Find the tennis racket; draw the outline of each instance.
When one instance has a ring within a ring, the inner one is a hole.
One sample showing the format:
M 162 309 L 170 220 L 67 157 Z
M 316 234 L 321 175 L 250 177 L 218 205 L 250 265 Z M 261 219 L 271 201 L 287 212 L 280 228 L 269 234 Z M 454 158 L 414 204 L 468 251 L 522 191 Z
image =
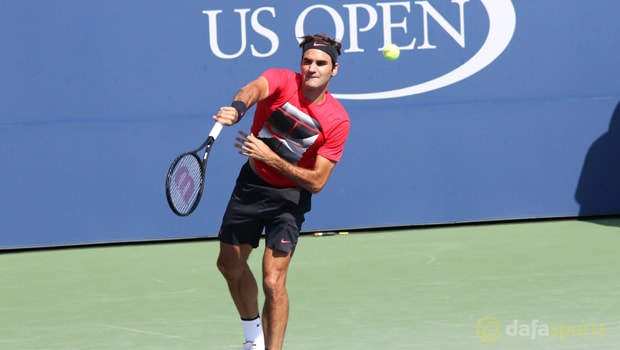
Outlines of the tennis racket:
M 168 203 L 173 212 L 180 216 L 186 216 L 192 213 L 197 207 L 202 196 L 204 185 L 206 166 L 212 145 L 218 136 L 222 129 L 222 124 L 216 122 L 210 132 L 208 137 L 200 147 L 192 151 L 181 154 L 172 162 L 167 175 L 166 184 L 166 194 Z M 206 148 L 202 159 L 197 155 L 202 148 Z

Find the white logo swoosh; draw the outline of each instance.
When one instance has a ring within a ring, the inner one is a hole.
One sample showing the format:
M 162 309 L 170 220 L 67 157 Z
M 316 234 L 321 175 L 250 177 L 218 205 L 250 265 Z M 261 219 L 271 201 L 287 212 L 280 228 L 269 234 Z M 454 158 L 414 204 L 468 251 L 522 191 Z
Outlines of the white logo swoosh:
M 465 79 L 477 73 L 493 62 L 508 46 L 513 36 L 516 26 L 516 15 L 514 7 L 511 0 L 481 0 L 482 3 L 486 10 L 489 17 L 489 33 L 484 43 L 478 52 L 466 62 L 462 65 L 444 75 L 429 81 L 420 84 L 393 90 L 367 93 L 347 94 L 343 94 L 333 93 L 333 96 L 339 99 L 358 100 L 365 100 L 395 98 L 419 94 L 442 88 L 448 86 Z

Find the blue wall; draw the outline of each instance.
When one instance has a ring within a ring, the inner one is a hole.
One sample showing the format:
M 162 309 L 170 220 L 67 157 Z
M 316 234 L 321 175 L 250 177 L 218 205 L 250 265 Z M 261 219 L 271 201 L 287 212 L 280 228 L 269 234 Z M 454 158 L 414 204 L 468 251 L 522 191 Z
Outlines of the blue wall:
M 0 175 L 0 248 L 210 236 L 215 235 L 238 169 L 245 160 L 232 147 L 236 129 L 249 129 L 250 118 L 223 131 L 212 152 L 203 202 L 191 217 L 178 218 L 167 208 L 163 183 L 169 163 L 177 154 L 200 145 L 212 125 L 211 116 L 220 105 L 227 105 L 238 88 L 272 65 L 297 70 L 300 54 L 295 36 L 301 32 L 323 32 L 343 38 L 340 72 L 329 89 L 340 98 L 352 117 L 352 132 L 343 158 L 325 190 L 316 197 L 304 229 L 312 230 L 620 213 L 620 106 L 619 22 L 620 2 L 609 0 L 590 1 L 430 0 L 387 3 L 314 1 L 226 1 L 118 0 L 96 1 L 58 0 L 5 0 L 0 7 Z M 402 47 L 401 57 L 392 63 L 383 59 L 379 50 L 389 41 Z

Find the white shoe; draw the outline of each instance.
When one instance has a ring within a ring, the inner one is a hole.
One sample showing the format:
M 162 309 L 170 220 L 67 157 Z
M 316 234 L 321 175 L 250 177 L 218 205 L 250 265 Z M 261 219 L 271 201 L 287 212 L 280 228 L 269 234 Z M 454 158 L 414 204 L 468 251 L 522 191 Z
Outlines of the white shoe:
M 240 349 L 238 350 L 264 350 L 264 348 L 259 348 L 256 344 L 251 341 L 245 341 L 247 342 L 243 343 L 243 347 Z

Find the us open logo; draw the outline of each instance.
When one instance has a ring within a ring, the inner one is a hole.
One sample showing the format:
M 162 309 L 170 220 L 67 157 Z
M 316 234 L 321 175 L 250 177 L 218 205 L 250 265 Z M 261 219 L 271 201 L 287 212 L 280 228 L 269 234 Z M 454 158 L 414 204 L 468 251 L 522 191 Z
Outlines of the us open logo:
M 371 91 L 360 93 L 334 93 L 335 97 L 342 99 L 359 100 L 372 100 L 403 97 L 420 94 L 443 88 L 468 78 L 487 67 L 501 55 L 510 43 L 516 28 L 516 13 L 511 0 L 479 0 L 486 12 L 488 19 L 488 32 L 484 41 L 475 54 L 466 61 L 457 67 L 429 80 L 380 91 Z M 434 49 L 435 45 L 430 43 L 428 33 L 428 24 L 431 20 L 436 22 L 460 47 L 465 48 L 466 44 L 465 39 L 466 22 L 465 7 L 471 0 L 450 0 L 453 4 L 458 5 L 459 13 L 459 27 L 452 26 L 428 1 L 414 1 L 415 4 L 422 7 L 423 36 L 420 45 L 414 48 L 420 50 Z M 403 49 L 413 49 L 415 46 L 409 45 Z
M 278 52 L 281 35 L 290 38 L 292 32 L 297 39 L 308 32 L 327 32 L 343 42 L 343 51 L 355 61 L 364 60 L 361 54 L 376 53 L 389 44 L 396 44 L 401 49 L 401 56 L 407 56 L 407 52 L 432 52 L 437 57 L 443 58 L 451 54 L 439 50 L 441 45 L 450 44 L 469 51 L 468 35 L 474 27 L 479 33 L 482 27 L 487 28 L 484 39 L 475 43 L 477 50 L 457 65 L 452 62 L 441 67 L 444 71 L 437 71 L 423 81 L 412 79 L 408 81 L 402 70 L 397 72 L 399 76 L 391 86 L 353 81 L 350 86 L 331 91 L 338 99 L 361 100 L 372 100 L 404 97 L 423 93 L 443 88 L 468 78 L 484 69 L 499 57 L 511 42 L 516 26 L 516 13 L 511 0 L 420 0 L 413 1 L 341 4 L 329 1 L 300 8 L 297 2 L 256 8 L 202 10 L 208 21 L 209 46 L 214 56 L 227 60 L 241 58 L 250 55 L 257 58 L 271 57 Z M 371 70 L 374 64 L 365 62 L 364 70 Z M 435 59 L 430 66 L 434 67 L 439 59 Z

